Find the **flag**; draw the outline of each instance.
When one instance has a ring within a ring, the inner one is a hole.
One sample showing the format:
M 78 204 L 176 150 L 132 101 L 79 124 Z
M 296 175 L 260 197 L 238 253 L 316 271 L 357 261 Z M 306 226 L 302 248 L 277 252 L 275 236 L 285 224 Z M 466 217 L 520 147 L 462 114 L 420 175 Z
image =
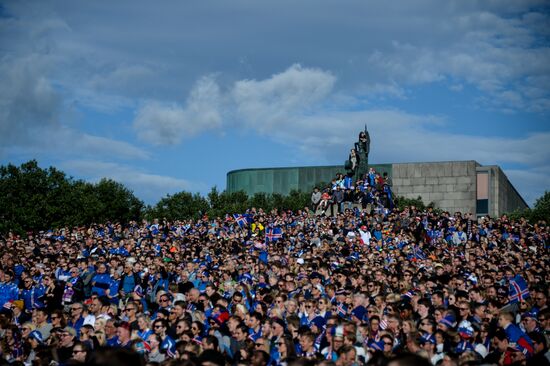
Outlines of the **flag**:
M 415 245 L 412 245 L 412 252 L 408 255 L 408 259 L 414 262 L 418 261 L 419 260 L 424 260 L 426 257 L 424 253 L 421 248 Z
M 233 214 L 233 218 L 234 218 L 236 223 L 242 228 L 243 228 L 248 225 L 249 222 L 247 217 L 242 215 L 237 214 Z
M 509 302 L 512 303 L 520 302 L 526 299 L 530 296 L 529 293 L 528 285 L 524 278 L 519 275 L 517 275 L 509 281 Z
M 341 318 L 346 318 L 347 316 L 347 306 L 343 303 L 337 303 L 336 311 L 338 316 L 343 317 Z
M 267 229 L 266 227 L 266 232 L 265 236 L 266 238 L 266 242 L 272 241 L 270 242 L 272 242 L 282 238 L 282 228 L 278 227 L 268 227 Z

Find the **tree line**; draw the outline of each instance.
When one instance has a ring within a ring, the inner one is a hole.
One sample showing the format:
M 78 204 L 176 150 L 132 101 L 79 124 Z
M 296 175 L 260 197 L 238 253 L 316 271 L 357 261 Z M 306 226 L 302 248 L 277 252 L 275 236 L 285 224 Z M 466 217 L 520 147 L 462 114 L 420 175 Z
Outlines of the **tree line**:
M 210 217 L 223 217 L 227 214 L 244 212 L 251 207 L 261 208 L 268 212 L 274 209 L 296 211 L 310 205 L 311 192 L 291 191 L 289 195 L 258 193 L 250 197 L 244 191 L 234 192 L 220 191 L 214 186 L 206 197 L 199 194 L 184 191 L 164 197 L 154 205 L 146 205 L 129 189 L 120 183 L 109 179 L 103 179 L 96 183 L 92 183 L 74 179 L 54 167 L 40 168 L 36 160 L 32 160 L 17 166 L 10 164 L 0 167 L 0 233 L 12 232 L 21 234 L 30 231 L 36 231 L 57 228 L 89 225 L 94 223 L 139 221 L 143 219 L 164 218 L 168 220 L 198 218 L 206 215 Z M 523 217 L 533 223 L 541 220 L 550 221 L 550 192 L 546 192 L 536 202 L 533 208 L 511 213 L 513 219 Z M 397 201 L 398 207 L 414 205 L 421 210 L 425 208 L 421 197 L 409 200 L 398 196 Z
M 162 198 L 154 205 L 145 205 L 143 201 L 136 197 L 132 191 L 119 182 L 105 178 L 96 183 L 92 183 L 74 179 L 53 166 L 43 170 L 34 159 L 17 166 L 10 164 L 0 167 L 0 233 L 14 232 L 20 234 L 30 231 L 36 231 L 56 228 L 89 225 L 94 223 L 139 221 L 143 219 L 164 218 L 169 220 L 197 218 L 207 215 L 211 217 L 223 217 L 228 213 L 244 213 L 247 208 L 255 207 L 270 211 L 275 208 L 295 211 L 309 205 L 310 192 L 293 191 L 288 195 L 258 193 L 250 197 L 244 192 L 220 192 L 214 186 L 205 198 L 199 194 L 184 191 Z

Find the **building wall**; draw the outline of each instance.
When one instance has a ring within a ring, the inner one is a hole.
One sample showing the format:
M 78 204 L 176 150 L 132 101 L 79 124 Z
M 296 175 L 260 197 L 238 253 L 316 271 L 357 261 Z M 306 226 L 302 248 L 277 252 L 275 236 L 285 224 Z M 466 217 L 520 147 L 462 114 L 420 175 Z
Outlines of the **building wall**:
M 414 163 L 393 164 L 392 168 L 393 174 L 393 189 L 395 194 L 401 196 L 414 199 L 420 196 L 425 204 L 434 203 L 436 207 L 452 212 L 458 211 L 475 213 L 476 207 L 476 167 L 480 165 L 474 161 L 460 161 L 456 162 Z
M 293 190 L 298 190 L 306 192 L 312 191 L 314 186 L 321 182 L 329 184 L 337 173 L 345 173 L 344 166 L 315 166 L 313 167 L 294 167 L 251 169 L 246 169 L 231 171 L 227 174 L 227 191 L 232 192 L 243 190 L 250 196 L 260 192 L 271 194 L 276 193 L 287 195 Z M 392 173 L 392 164 L 377 164 L 372 166 L 376 171 L 382 174 L 386 171 L 391 177 Z
M 500 215 L 506 213 L 512 212 L 518 209 L 524 209 L 528 207 L 526 203 L 509 181 L 507 177 L 499 166 L 489 166 L 486 168 L 490 169 L 492 181 L 490 193 L 490 207 L 491 209 L 490 214 L 494 216 Z
M 415 199 L 420 196 L 426 205 L 433 202 L 437 207 L 452 213 L 459 211 L 464 213 L 487 214 L 496 216 L 528 206 L 509 181 L 501 169 L 497 166 L 482 166 L 474 161 L 454 161 L 450 162 L 382 164 L 371 165 L 380 174 L 386 172 L 392 177 L 394 194 Z M 320 166 L 318 167 L 296 167 L 234 170 L 227 174 L 227 191 L 232 192 L 243 190 L 250 196 L 260 192 L 271 194 L 276 193 L 288 195 L 291 190 L 311 191 L 318 182 L 330 183 L 337 173 L 345 171 L 343 166 Z M 476 212 L 479 202 L 477 182 L 478 173 L 487 173 L 487 178 L 484 192 L 489 195 L 482 197 L 485 201 L 484 212 Z

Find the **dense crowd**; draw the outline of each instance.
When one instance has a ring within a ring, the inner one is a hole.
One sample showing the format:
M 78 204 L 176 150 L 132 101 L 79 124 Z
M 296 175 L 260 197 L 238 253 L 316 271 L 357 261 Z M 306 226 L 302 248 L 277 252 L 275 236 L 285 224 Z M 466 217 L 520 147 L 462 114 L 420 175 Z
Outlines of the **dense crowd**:
M 542 222 L 534 223 L 460 213 L 438 212 L 431 208 L 421 211 L 412 206 L 401 210 L 394 207 L 390 179 L 371 171 L 364 181 L 353 182 L 347 177 L 339 175 L 325 191 L 314 190 L 311 206 L 297 212 L 250 210 L 243 213 L 215 218 L 203 217 L 197 220 L 112 223 L 31 233 L 24 237 L 8 234 L 0 242 L 0 323 L 1 357 L 4 363 L 36 365 L 76 364 L 165 365 L 384 365 L 549 364 L 550 311 L 548 307 L 548 226 Z

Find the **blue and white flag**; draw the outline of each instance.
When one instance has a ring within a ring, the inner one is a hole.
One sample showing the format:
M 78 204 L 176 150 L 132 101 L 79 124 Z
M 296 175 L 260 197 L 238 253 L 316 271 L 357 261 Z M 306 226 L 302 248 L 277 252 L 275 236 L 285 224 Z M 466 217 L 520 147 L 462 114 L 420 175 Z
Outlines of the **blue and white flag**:
M 248 217 L 238 214 L 233 214 L 233 218 L 234 218 L 236 223 L 242 228 L 243 228 L 249 224 L 249 222 Z
M 530 296 L 527 282 L 525 280 L 522 276 L 517 275 L 509 281 L 509 303 L 515 303 L 520 302 L 526 299 Z
M 282 238 L 283 233 L 282 232 L 282 228 L 278 227 L 267 227 L 266 230 L 265 234 L 266 242 L 270 242 L 276 241 Z

